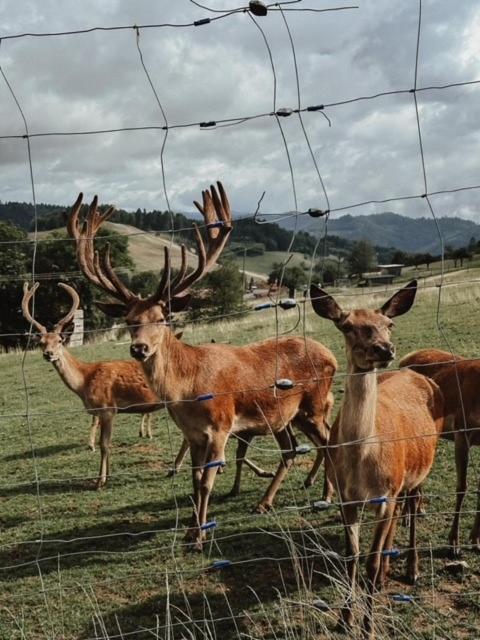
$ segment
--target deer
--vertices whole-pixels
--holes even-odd
[[[461,550],[460,541],[460,519],[462,506],[467,489],[467,476],[470,447],[480,445],[480,399],[478,391],[480,387],[480,364],[478,360],[468,360],[451,352],[435,349],[422,349],[405,356],[400,362],[400,367],[407,367],[433,379],[442,391],[445,402],[445,428],[440,437],[454,441],[456,474],[456,503],[454,516],[448,538],[453,556],[458,556]],[[480,483],[479,483],[476,514],[470,534],[470,541],[474,549],[480,552]]]
[[[230,205],[222,182],[202,192],[202,204],[194,202],[204,221],[206,245],[198,226],[193,227],[198,260],[196,267],[188,272],[186,247],[182,244],[180,269],[172,279],[169,247],[164,248],[163,272],[156,289],[145,299],[131,291],[119,278],[112,267],[108,245],[101,255],[94,248],[95,233],[114,211],[113,206],[102,213],[98,209],[98,197],[93,197],[84,224],[79,220],[83,194],[79,194],[67,218],[68,233],[76,241],[76,254],[80,268],[87,279],[112,299],[96,303],[109,316],[124,318],[131,335],[130,355],[140,363],[152,389],[166,404],[171,416],[189,444],[192,468],[193,510],[191,525],[185,534],[190,549],[202,551],[210,497],[218,466],[224,464],[225,446],[229,436],[241,433],[243,438],[273,434],[281,450],[282,459],[269,486],[256,508],[260,513],[272,509],[275,496],[296,455],[296,450],[289,435],[290,424],[296,427],[312,441],[316,449],[316,458],[306,481],[308,487],[314,480],[323,459],[324,447],[328,439],[328,421],[333,402],[331,387],[337,364],[334,356],[325,346],[308,338],[280,337],[240,346],[211,343],[192,346],[178,340],[168,325],[173,313],[185,309],[191,297],[190,289],[214,267],[231,233],[232,221]],[[331,488],[327,486],[327,500],[331,495]]]
[[[45,359],[52,364],[66,386],[80,398],[88,412],[92,414],[89,442],[90,450],[95,451],[96,433],[100,427],[100,450],[101,454],[100,471],[95,485],[98,490],[106,485],[110,470],[110,447],[114,416],[118,413],[135,413],[143,415],[139,435],[152,438],[150,417],[153,412],[163,407],[146,382],[140,363],[133,360],[126,360],[89,363],[78,360],[66,347],[69,326],[80,303],[78,293],[69,285],[61,282],[57,284],[68,293],[71,299],[71,307],[68,313],[54,325],[52,331],[47,331],[46,327],[31,316],[30,309],[30,302],[39,286],[38,282],[31,287],[25,281],[22,303],[23,316],[38,332],[40,345]],[[251,439],[239,439],[236,456],[237,465],[234,483],[230,495],[235,496],[240,493],[242,465],[246,464],[257,476],[265,478],[272,477],[271,472],[265,471],[246,457],[246,452]],[[178,472],[188,451],[188,442],[183,440],[173,466],[167,474],[167,478]],[[183,334],[177,332],[176,336],[179,340]]]
[[[363,622],[364,637],[374,638],[373,611],[373,593],[384,585],[389,569],[389,560],[402,500],[405,493],[410,518],[409,545],[407,564],[407,578],[414,584],[418,575],[418,554],[416,546],[416,520],[419,488],[427,476],[433,464],[438,437],[443,428],[443,398],[440,389],[432,380],[407,369],[395,372],[377,373],[392,362],[395,356],[395,347],[391,340],[393,318],[406,313],[413,305],[418,283],[414,280],[397,292],[382,306],[374,310],[362,308],[344,311],[333,297],[314,284],[310,288],[310,297],[315,314],[331,321],[344,336],[347,360],[347,374],[343,400],[332,428],[326,454],[327,472],[340,497],[345,533],[349,594],[341,612],[340,625],[348,629],[353,625],[353,603],[359,555],[360,524],[359,509],[370,505],[376,512],[376,526],[366,563],[367,581],[366,611]]]
[[[144,413],[142,417],[139,429],[139,437],[144,438],[153,439],[152,424],[152,413]],[[96,447],[97,436],[100,426],[100,422],[99,417],[94,415],[92,418],[88,441],[88,446],[91,451],[95,453]]]

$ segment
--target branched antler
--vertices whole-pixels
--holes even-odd
[[[40,334],[46,334],[48,329],[44,326],[34,319],[30,312],[30,301],[39,286],[39,282],[34,283],[30,290],[28,282],[24,282],[23,288],[23,292],[24,292],[21,306],[22,308],[22,312],[24,317],[31,325],[35,327]]]
[[[181,245],[181,265],[178,274],[171,281],[171,259],[169,246],[164,248],[164,266],[161,279],[156,290],[147,300],[152,304],[162,301],[166,302],[174,297],[185,293],[193,284],[201,279],[215,264],[224,247],[232,229],[232,219],[230,207],[226,193],[221,182],[217,182],[217,188],[213,185],[207,190],[202,192],[203,204],[193,202],[204,218],[207,237],[207,247],[198,228],[194,226],[195,240],[197,248],[198,263],[196,269],[187,275],[187,251],[185,245]],[[80,193],[68,217],[67,226],[68,233],[76,242],[76,254],[79,265],[86,278],[97,287],[127,305],[141,299],[127,288],[114,271],[111,264],[109,245],[100,256],[94,248],[94,239],[103,222],[109,218],[115,210],[112,206],[103,214],[98,212],[98,199],[96,195],[90,205],[85,222],[80,222],[80,211],[83,197]]]

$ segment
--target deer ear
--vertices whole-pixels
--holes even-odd
[[[170,299],[169,305],[166,305],[173,313],[183,311],[187,307],[190,302],[191,298],[191,294],[186,294],[182,296],[176,296]]]
[[[95,301],[95,305],[104,313],[110,317],[116,318],[125,316],[128,310],[125,304],[119,303],[114,303]]]
[[[310,296],[313,308],[316,314],[324,318],[337,322],[344,318],[345,314],[332,296],[331,296],[314,284],[311,284],[310,289]]]
[[[69,343],[74,330],[74,322],[71,322],[63,328],[60,335],[63,344],[68,345],[68,342]]]
[[[417,289],[417,280],[412,280],[403,288],[394,294],[378,311],[387,317],[391,318],[402,315],[409,311],[414,302]]]

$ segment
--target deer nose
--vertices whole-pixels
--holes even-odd
[[[130,347],[130,353],[132,357],[136,359],[143,360],[147,357],[148,353],[148,345],[144,343],[133,343]]]
[[[388,361],[393,359],[395,355],[395,349],[393,345],[389,343],[384,344],[380,344],[374,345],[373,350],[376,357],[381,361]]]

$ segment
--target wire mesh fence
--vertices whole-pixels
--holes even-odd
[[[8,638],[291,638],[336,637],[338,621],[350,626],[353,636],[371,633],[372,618],[378,637],[465,637],[474,633],[479,593],[480,522],[477,489],[466,488],[467,467],[478,485],[476,441],[478,416],[476,386],[480,373],[476,336],[480,285],[476,270],[447,270],[440,200],[479,194],[475,179],[440,185],[434,177],[438,162],[430,163],[422,100],[457,91],[477,92],[478,79],[422,84],[422,35],[427,27],[422,0],[408,8],[415,25],[410,86],[304,105],[298,44],[303,35],[292,21],[297,15],[315,21],[361,12],[362,6],[309,7],[303,0],[222,8],[192,2],[172,22],[91,26],[38,32],[7,33],[0,36],[0,68],[5,90],[23,126],[0,134],[0,143],[9,153],[25,146],[25,163],[35,215],[32,238],[1,241],[0,250],[26,244],[32,249],[29,272],[0,276],[6,282],[89,278],[128,307],[128,295],[100,259],[84,257],[96,234],[91,225],[81,240],[70,237],[43,238],[38,235],[36,145],[45,140],[111,140],[120,135],[144,136],[159,153],[154,170],[166,208],[172,217],[167,248],[195,227],[176,228],[173,221],[177,188],[169,176],[169,165],[183,160],[189,132],[202,132],[204,146],[219,144],[210,136],[225,128],[275,131],[277,159],[281,157],[293,209],[283,214],[263,213],[263,194],[256,194],[249,214],[233,215],[232,224],[290,221],[291,239],[281,267],[279,293],[249,309],[214,317],[214,325],[192,320],[184,329],[183,343],[217,343],[184,348],[171,336],[143,367],[133,359],[117,362],[130,340],[94,341],[71,354],[65,346],[47,347],[33,308],[24,350],[0,356],[3,392],[0,431],[4,446],[0,520],[1,636]],[[420,373],[405,388],[388,374],[377,386],[377,371],[354,363],[359,344],[391,330],[368,317],[361,322],[342,308],[380,309],[399,286],[376,290],[341,290],[334,294],[339,307],[322,311],[334,324],[315,317],[314,266],[327,261],[329,220],[335,215],[370,206],[419,202],[434,222],[441,259],[438,274],[420,279],[416,305],[398,323],[391,339],[401,356],[420,348],[440,348],[438,388]],[[160,123],[93,127],[44,127],[31,123],[11,61],[27,41],[67,43],[101,33],[104,42],[126,32],[136,47],[121,57],[135,58],[136,72],[146,84]],[[197,34],[230,23],[244,18],[261,44],[270,84],[268,110],[222,113],[213,107],[224,87],[213,87],[207,109],[185,120],[172,120],[164,104],[171,88],[159,84],[146,34],[185,31],[198,48]],[[309,119],[321,116],[326,130],[334,126],[340,109],[368,108],[378,117],[389,99],[398,99],[414,121],[418,174],[412,190],[375,193],[368,199],[345,203],[329,185],[329,165],[323,162],[318,123],[312,135]],[[281,286],[303,220],[319,218],[305,295],[285,304]],[[80,257],[78,272],[37,271],[37,246],[46,241],[72,243]],[[116,328],[132,333],[134,345],[141,331],[161,331],[170,337],[171,298],[156,296],[163,315],[154,319],[131,312]],[[100,471],[97,477],[87,445],[87,411],[100,419]],[[283,482],[273,507],[270,498],[258,501],[267,484],[264,480],[241,474],[247,448],[256,474]],[[280,102],[279,50],[293,67],[290,107]],[[307,191],[312,202],[305,206],[304,181],[294,165],[300,147],[306,155],[315,184]],[[154,440],[138,440],[139,415],[158,410]],[[314,456],[325,463],[334,493],[326,497],[311,471]],[[415,396],[417,388],[442,396],[437,413]],[[124,389],[146,385],[144,373],[156,394],[155,404]],[[181,277],[167,278],[170,267],[167,249],[160,289],[173,292]],[[31,348],[34,338],[43,338],[43,353],[61,376],[56,376]],[[211,241],[222,224],[206,219],[196,227]],[[312,338],[336,354],[325,370],[319,365],[320,353]],[[191,462],[174,462],[184,435],[191,450]],[[306,405],[317,401],[322,396],[321,425],[310,423],[317,415]],[[243,353],[258,350],[255,364],[242,370]],[[455,533],[461,508],[463,521],[474,522],[467,545],[465,524]],[[331,385],[335,398],[333,427],[326,404]],[[423,430],[416,427],[425,417],[424,404],[435,416]],[[421,557],[421,581],[412,553],[415,548]],[[431,472],[427,457],[434,452],[440,428],[440,439]],[[216,437],[222,430],[232,438],[217,446]],[[391,577],[382,590],[378,576],[385,578],[391,560]],[[236,467],[235,483],[230,494],[223,495]],[[367,389],[374,405],[360,402]],[[413,587],[400,578],[405,566]],[[410,526],[410,537],[398,526],[401,521]],[[355,577],[354,560],[360,558],[363,564]],[[277,21],[273,32],[266,27],[273,15]],[[0,336],[24,336],[20,322],[18,332]],[[189,259],[202,258],[202,246]],[[241,349],[259,339],[271,341]],[[263,170],[260,147],[257,171]],[[292,434],[290,421],[303,435]],[[415,502],[421,493],[424,510]],[[328,430],[322,442],[319,427]],[[466,561],[457,557],[461,545]],[[215,482],[210,506],[207,496]]]

